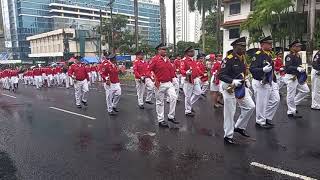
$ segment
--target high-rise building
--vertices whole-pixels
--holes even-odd
[[[198,42],[200,38],[201,33],[200,28],[201,30],[201,17],[199,11],[191,12],[189,10],[188,0],[176,0],[176,38],[177,42],[182,41],[187,41]]]
[[[99,25],[99,19],[100,15],[99,11],[101,8],[103,17],[110,18],[110,7],[106,5],[111,1],[109,0],[1,0],[5,39],[6,48],[12,51],[14,59],[27,59],[30,52],[30,44],[25,38],[29,36],[62,28],[91,29]],[[139,35],[151,45],[155,45],[160,42],[160,9],[159,2],[154,0],[139,0]],[[127,29],[134,31],[134,7],[133,0],[115,0],[112,6],[113,10],[113,14],[121,14],[128,17]]]

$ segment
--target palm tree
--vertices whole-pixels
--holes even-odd
[[[135,24],[135,40],[136,50],[137,50],[139,49],[138,44],[139,39],[138,36],[138,27],[139,29],[138,25],[139,27],[138,22],[138,0],[134,0],[134,8]]]
[[[202,29],[201,27],[202,33],[202,48],[204,52],[205,50],[205,27],[204,29],[205,21],[205,13],[212,10],[215,6],[216,3],[212,0],[188,0],[189,8],[190,11],[193,12],[197,10],[198,11],[202,14]]]
[[[166,41],[166,18],[165,5],[164,0],[159,0],[160,2],[160,14],[161,30],[161,43],[165,43]]]

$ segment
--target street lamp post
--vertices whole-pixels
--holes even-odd
[[[115,0],[110,0],[110,2],[106,5],[109,6],[110,10],[111,25],[111,37],[110,48],[112,51],[113,52],[114,45],[113,42],[114,42],[113,37],[113,4]]]

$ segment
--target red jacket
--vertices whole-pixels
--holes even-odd
[[[200,77],[201,74],[200,73],[197,63],[198,62],[194,60],[190,57],[185,57],[184,62],[181,63],[181,73],[185,78],[186,76],[186,72],[191,69],[192,71],[191,78],[191,82],[193,83],[195,78]]]
[[[87,72],[89,72],[87,73],[91,72],[91,67],[88,65],[85,66]]]
[[[176,59],[174,62],[174,63],[176,70],[177,73],[180,73],[181,61],[183,60],[179,59]]]
[[[53,69],[49,67],[45,69],[46,76],[47,75],[52,75],[53,73]]]
[[[221,69],[221,61],[214,61],[214,62],[211,69],[211,75],[215,77],[215,81],[214,83],[218,85],[220,82],[219,78],[218,77],[219,73]]]
[[[62,68],[58,66],[53,69],[54,76],[56,74],[60,74],[62,70]]]
[[[80,64],[80,63],[78,64],[72,64],[70,67],[69,72],[68,70],[68,75],[71,77],[75,77],[76,80],[81,81],[85,80],[85,79],[89,80],[89,78],[88,73],[84,64]]]
[[[41,76],[42,74],[41,69],[39,68],[35,68],[33,71],[33,75],[36,76]]]
[[[18,76],[19,72],[18,70],[11,70],[10,75],[12,76],[10,77],[17,76]]]
[[[282,59],[277,57],[276,59],[275,57],[274,64],[275,72],[278,73],[282,74],[280,75],[285,75],[285,72],[283,71],[279,71],[281,70],[279,69],[284,67],[282,60]]]
[[[154,72],[156,81],[156,83],[162,83],[172,81],[172,77],[173,79],[175,76],[175,70],[172,65],[169,59],[165,57],[161,57],[160,55],[156,55],[151,59],[151,63],[149,67],[149,70]]]
[[[91,70],[90,68],[91,72],[97,71],[97,67],[95,66],[91,66]]]
[[[208,75],[206,66],[202,63],[204,62],[199,61],[197,62],[198,66],[199,72],[201,76],[199,77],[201,77],[201,81],[204,82],[208,81]]]
[[[101,77],[103,78],[104,82],[106,81],[106,77],[109,77],[110,82],[113,83],[118,83],[120,82],[119,77],[119,69],[117,65],[110,62],[106,62],[102,64],[102,68]]]
[[[147,62],[143,60],[135,60],[133,64],[133,68],[135,77],[136,79],[140,79],[142,76],[147,77],[151,77],[151,73],[149,69],[149,65],[148,62]]]

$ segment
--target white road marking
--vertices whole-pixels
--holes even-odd
[[[16,99],[17,97],[6,94],[2,93],[2,95],[9,97],[14,98]]]
[[[56,110],[71,114],[83,117],[89,119],[94,120],[97,118],[88,116],[81,114],[77,113],[62,109],[55,107],[50,107],[48,108]]]
[[[275,172],[281,174],[286,175],[288,176],[297,178],[305,180],[317,180],[317,179],[309,177],[302,175],[301,175],[288,171],[273,167],[262,164],[255,162],[251,162],[250,165],[253,166],[261,168],[266,170]]]

